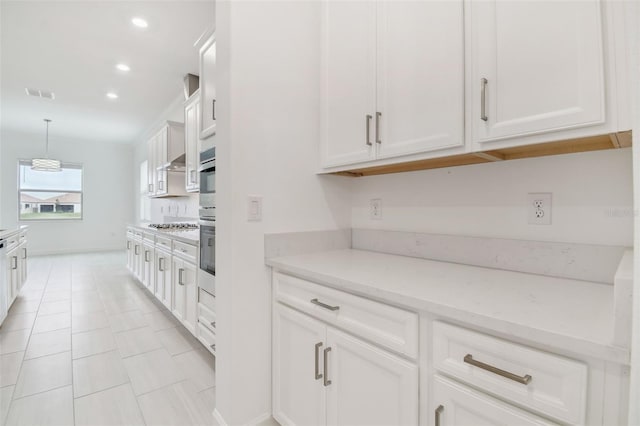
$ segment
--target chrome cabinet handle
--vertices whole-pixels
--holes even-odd
[[[158,181],[158,186],[159,188],[157,189],[161,191],[164,190],[164,182],[165,181],[162,180]]]
[[[153,184],[149,184],[148,187],[149,187],[148,191],[149,193],[153,193]]]
[[[150,261],[149,258],[149,251],[147,250],[145,250],[145,262],[149,262]]]
[[[489,81],[485,78],[481,78],[481,120],[485,121],[489,120],[486,114],[486,87]]]
[[[366,143],[368,146],[372,146],[372,144],[370,141],[370,122],[372,118],[372,116],[368,114],[367,116],[366,114]]]
[[[216,344],[212,344],[211,346],[210,344],[211,349],[215,351],[216,349]]]
[[[131,241],[127,241],[127,249],[129,250],[131,247]]]
[[[184,270],[183,268],[179,268],[179,272],[178,283],[179,285],[183,285],[184,286],[183,280],[183,276]]]
[[[380,112],[376,112],[376,120],[375,124],[376,128],[376,142],[377,144],[381,144],[382,142],[380,135],[380,124],[382,113]]]
[[[324,363],[323,368],[324,366],[324,376],[323,385],[326,387],[332,384],[332,381],[328,379],[329,375],[328,368],[328,354],[331,350],[331,347],[329,347],[324,349]]]
[[[522,384],[527,385],[531,382],[532,376],[528,375],[520,376],[517,375],[498,368],[473,359],[473,357],[470,353],[464,356],[464,362],[482,369],[493,373],[517,382]]]
[[[140,254],[139,253],[139,247],[137,244],[134,249],[135,256],[136,255]]]
[[[313,298],[315,299],[310,300],[311,303],[329,310],[331,311],[335,311],[339,310],[340,307],[338,306],[332,306],[319,301],[317,298]]]
[[[17,269],[18,265],[18,257],[16,256],[12,256],[12,260],[14,263],[14,265],[12,267],[13,270]]]
[[[315,344],[315,380],[320,380],[323,376],[319,371],[319,357],[320,357],[319,353],[319,349],[323,346],[323,342],[320,342]]]
[[[214,321],[210,323],[213,328],[216,328],[216,322]]]
[[[25,248],[27,247],[23,248],[23,255],[22,259],[27,259],[27,248]]]
[[[164,272],[163,262],[165,259],[161,257],[158,260],[158,269],[160,272]]]
[[[440,426],[441,415],[444,410],[444,406],[443,405],[439,405],[435,410],[435,426]]]
[[[212,99],[212,118],[215,122],[216,118],[215,109],[216,100],[214,99]]]

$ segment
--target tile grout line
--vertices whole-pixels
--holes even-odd
[[[11,396],[11,400],[6,416],[7,418],[11,410],[11,409],[16,398],[14,398],[16,394],[16,389],[20,380],[22,373],[25,361],[25,357],[28,349],[32,334],[33,329],[35,326],[35,322],[37,318],[40,308],[42,301],[40,300],[38,304],[38,308],[36,312],[36,319],[34,319],[34,323],[31,328],[24,351],[15,385]],[[48,284],[49,278],[51,274],[51,265],[49,265],[47,276],[47,281],[43,289],[43,296]],[[27,269],[29,264],[27,263]]]

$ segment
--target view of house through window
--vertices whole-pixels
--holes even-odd
[[[62,163],[62,171],[56,172],[31,170],[31,160],[20,160],[19,165],[19,181],[18,185],[19,195],[19,220],[49,220],[82,219],[82,175],[83,171],[81,165]]]

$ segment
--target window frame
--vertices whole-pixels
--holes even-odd
[[[73,168],[81,170],[80,190],[24,190],[21,188],[20,173],[20,166],[31,164],[31,159],[18,159],[17,168],[17,215],[18,223],[49,222],[83,221],[84,217],[84,182],[85,176],[83,163],[61,162],[61,168]],[[81,205],[80,217],[76,218],[41,218],[27,219],[21,218],[21,192],[27,192],[74,193],[79,193],[81,196]]]

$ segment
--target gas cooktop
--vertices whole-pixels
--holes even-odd
[[[191,230],[199,228],[197,224],[193,223],[166,223],[162,224],[150,224],[147,226],[160,230]]]

